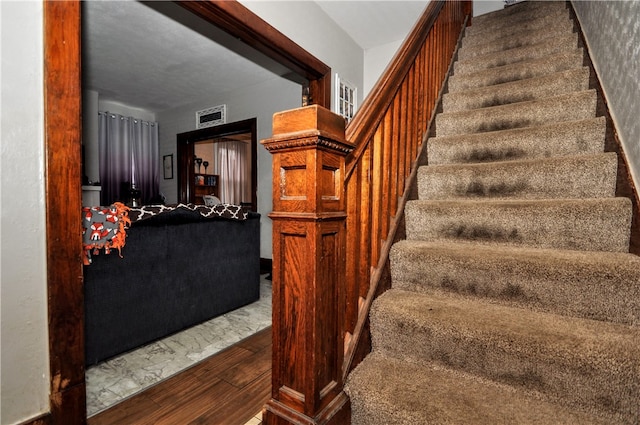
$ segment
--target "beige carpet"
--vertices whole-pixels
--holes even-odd
[[[392,288],[375,301],[370,315],[373,351],[349,376],[346,389],[351,399],[353,425],[410,424],[640,424],[640,257],[628,253],[632,206],[629,199],[616,197],[617,154],[604,151],[605,118],[596,116],[597,93],[589,85],[589,69],[583,66],[583,53],[565,2],[526,2],[475,19],[466,32],[443,99],[443,112],[436,116],[436,136],[427,141],[428,164],[418,169],[418,200],[410,201],[405,210],[407,239],[396,244],[391,251]]]

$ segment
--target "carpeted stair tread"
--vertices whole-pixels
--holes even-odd
[[[394,244],[390,253],[391,275],[394,288],[418,292],[452,292],[471,297],[489,298],[497,302],[559,314],[618,323],[640,327],[640,257],[626,253],[618,253],[491,246],[474,246],[472,250],[467,243],[454,243],[404,240]]]
[[[440,200],[436,201],[420,200],[408,201],[405,209],[406,235],[409,240],[453,241],[496,245],[507,245],[591,251],[628,252],[631,214],[631,201],[627,198],[606,198],[600,199],[509,200]]]
[[[445,94],[442,99],[443,111],[450,112],[494,106],[541,99],[575,92],[588,90],[590,72],[588,67],[582,67],[577,69],[569,70],[538,77],[503,83],[491,86]]]
[[[474,17],[472,21],[472,25],[466,28],[465,36],[476,37],[491,32],[508,33],[512,32],[513,27],[517,27],[524,31],[528,30],[541,28],[546,26],[553,25],[554,20],[555,21],[569,18],[569,12],[567,8],[562,6],[556,6],[553,10],[540,8],[530,11],[530,13],[521,13],[510,16],[503,16],[499,19],[491,20]],[[480,19],[479,23],[476,18]]]
[[[579,41],[580,27],[568,1],[524,2],[473,19],[472,26],[466,27],[430,132],[415,180],[411,179],[410,198],[403,210],[401,240],[393,244],[388,259],[391,288],[375,299],[368,316],[372,352],[347,377],[345,389],[350,399],[353,425],[412,424],[640,424],[640,257],[629,253],[633,204],[630,198],[619,196],[619,154],[604,151],[609,135],[599,96],[593,88],[594,77]]]
[[[419,198],[425,200],[450,199],[505,199],[606,198],[615,196],[617,173],[617,156],[614,152],[591,155],[583,155],[512,161],[503,161],[474,164],[452,164],[421,166],[418,171],[418,190]]]
[[[559,12],[567,12],[566,5],[561,2],[537,1],[527,1],[480,15],[473,18],[473,24],[480,26],[490,25],[497,22],[500,23],[507,20],[513,22],[518,20],[538,18],[544,18]]]
[[[392,288],[375,300],[370,313],[373,351],[383,355],[410,362],[427,364],[431,362],[507,384],[542,393],[565,405],[618,415],[623,422],[638,420],[638,402],[640,395],[640,329],[613,323],[562,316],[496,304],[449,294],[422,294]]]
[[[469,38],[466,42],[464,38],[458,51],[458,60],[471,60],[476,57],[484,55],[547,42],[572,33],[573,26],[570,20],[566,19],[557,23],[551,27],[542,28],[525,32],[517,32],[497,38],[487,40],[483,37]]]
[[[499,84],[524,79],[539,77],[558,72],[564,71],[581,67],[583,63],[584,53],[581,47],[570,51],[563,52],[537,59],[519,62],[489,69],[485,69],[471,73],[454,75],[450,76],[448,80],[448,92],[452,93],[460,91]]]
[[[436,117],[436,136],[442,136],[457,134],[465,134],[527,127],[565,121],[585,120],[596,116],[596,90],[587,90],[538,100],[527,101],[504,105],[461,111],[439,113]]]
[[[604,117],[599,117],[586,120],[556,123],[540,126],[471,134],[457,135],[429,138],[427,145],[429,165],[456,163],[480,163],[492,161],[498,161],[543,158],[557,156],[596,153],[604,151],[604,139],[606,128],[606,121]]]
[[[454,75],[465,74],[515,63],[525,61],[537,59],[553,54],[562,52],[575,50],[578,46],[578,35],[575,33],[562,36],[555,39],[522,47],[481,55],[468,60],[459,60],[454,63]]]
[[[549,32],[561,34],[567,34],[573,32],[574,28],[573,22],[566,16],[549,23],[545,27],[523,30],[517,25],[509,29],[493,32],[485,32],[478,36],[468,35],[463,38],[461,43],[461,47],[458,53],[462,50],[466,50],[473,51],[474,48],[478,48],[480,53],[486,53],[485,48],[497,43],[497,47],[490,47],[490,50],[505,50],[504,43],[516,43],[534,44],[548,37]],[[471,55],[477,55],[475,52]],[[463,58],[459,55],[458,58]]]
[[[352,425],[406,425],[429,424],[460,424],[493,425],[497,424],[546,425],[563,423],[568,424],[605,424],[611,422],[540,399],[524,391],[459,372],[432,365],[422,365],[403,362],[374,353],[368,356],[349,377],[345,390],[352,400]]]

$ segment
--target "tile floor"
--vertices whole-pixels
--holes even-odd
[[[167,378],[211,355],[271,325],[271,282],[261,275],[261,299],[256,302],[142,347],[86,369],[86,393],[87,417],[92,416],[162,380]],[[247,425],[257,425],[261,423],[261,414],[257,414]]]

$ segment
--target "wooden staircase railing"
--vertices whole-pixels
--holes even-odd
[[[370,350],[368,327],[369,309],[377,293],[385,290],[384,277],[389,250],[401,226],[403,206],[410,196],[410,179],[415,176],[418,160],[459,38],[471,15],[471,1],[432,1],[347,129],[343,118],[320,106],[314,105],[274,114],[273,137],[261,142],[273,155],[273,276],[273,342],[272,397],[265,407],[263,417],[264,424],[350,424],[350,404],[342,388],[348,373]]]

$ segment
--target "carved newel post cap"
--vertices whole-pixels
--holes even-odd
[[[273,117],[273,137],[262,141],[262,143],[267,150],[276,150],[286,147],[284,146],[292,147],[292,144],[283,145],[282,142],[295,140],[299,140],[318,137],[326,141],[334,142],[332,147],[338,150],[348,152],[354,147],[345,140],[345,127],[346,123],[344,118],[319,105],[311,105],[304,107],[276,113]],[[298,146],[301,142],[293,144]]]

